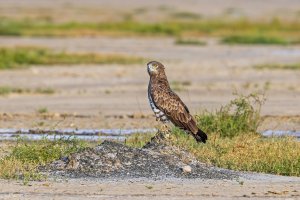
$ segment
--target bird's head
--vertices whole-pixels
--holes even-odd
[[[159,74],[164,73],[164,68],[163,64],[159,63],[161,62],[154,61],[152,61],[148,63],[147,66],[147,70],[150,76],[152,75],[156,75]]]

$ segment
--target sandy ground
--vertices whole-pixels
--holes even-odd
[[[174,45],[174,39],[162,38],[66,38],[62,39],[56,38],[26,38],[0,37],[0,46],[31,45],[44,46],[58,50],[77,52],[117,53],[122,54],[140,56],[153,60],[159,60],[166,64],[166,70],[170,83],[179,82],[188,82],[189,86],[184,86],[178,93],[194,115],[204,110],[214,110],[227,103],[235,96],[231,94],[235,91],[246,94],[255,91],[265,91],[267,100],[262,109],[262,115],[290,116],[299,115],[300,103],[300,72],[291,70],[259,70],[253,69],[253,65],[268,63],[291,63],[300,61],[300,46],[289,47],[281,46],[234,46],[218,45],[213,40],[207,46],[201,47],[182,46]],[[36,111],[42,107],[46,107],[50,113],[59,114],[65,113],[89,116],[95,116],[99,120],[97,128],[111,128],[111,122],[117,128],[144,127],[151,126],[154,119],[150,120],[149,125],[142,123],[144,117],[152,114],[148,104],[147,95],[148,76],[145,64],[136,65],[95,65],[39,67],[34,67],[27,69],[9,71],[1,70],[0,75],[0,85],[7,85],[12,87],[35,88],[45,88],[49,87],[55,89],[55,95],[12,95],[0,98],[1,112],[15,117],[11,119],[0,121],[0,127],[18,126],[20,120],[23,127],[29,128],[40,123],[38,118],[34,119]],[[121,120],[117,123],[118,119],[126,116],[134,116],[143,118],[135,123],[130,118],[128,124]],[[18,113],[30,115],[33,120],[28,121],[11,113]],[[69,120],[69,124],[81,128],[84,123],[75,124]],[[48,122],[49,126],[56,127],[55,123]]]
[[[268,177],[264,180],[237,180],[233,181],[219,180],[176,180],[176,179],[156,181],[142,180],[107,180],[103,181],[99,180],[83,180],[79,179],[64,181],[31,182],[29,185],[25,186],[21,182],[13,181],[0,181],[1,188],[0,191],[0,199],[58,199],[121,199],[125,200],[138,199],[160,199],[158,200],[170,199],[232,199],[290,199],[288,200],[300,199],[300,179],[286,179],[286,177],[276,177]]]
[[[4,16],[12,18],[40,18],[60,22],[73,20],[80,21],[96,21],[121,20],[125,17],[134,17],[134,19],[144,21],[156,21],[173,18],[175,13],[193,13],[198,15],[203,18],[212,17],[219,17],[236,18],[245,17],[258,20],[256,19],[270,20],[274,18],[294,19],[299,17],[299,0],[274,0],[266,1],[254,0],[250,1],[246,0],[187,0],[183,2],[179,0],[166,1],[154,0],[150,1],[128,0],[125,2],[118,0],[69,0],[56,0],[52,1],[44,0],[1,0],[0,5],[0,16]]]
[[[179,46],[174,44],[174,38],[93,37],[67,38],[60,38],[0,37],[0,46],[37,46],[48,47],[58,51],[106,53],[116,53],[143,57],[147,60],[155,60],[162,61],[166,66],[166,71],[170,82],[186,82],[190,85],[184,87],[178,92],[193,114],[198,113],[206,109],[211,110],[217,109],[233,98],[233,91],[247,93],[266,90],[266,96],[267,100],[262,110],[262,115],[283,116],[295,116],[290,120],[280,120],[262,128],[299,129],[300,91],[300,71],[256,70],[252,68],[255,64],[274,63],[289,63],[300,62],[300,46],[235,46],[219,45],[216,38],[207,38],[208,45],[199,47],[195,46]],[[15,94],[0,98],[1,112],[0,119],[0,127],[20,128],[53,127],[65,128],[69,127],[116,128],[151,127],[156,125],[148,104],[147,95],[148,75],[146,71],[146,64],[126,66],[117,65],[33,67],[29,69],[6,71],[0,70],[0,86],[22,87],[26,88],[49,87],[55,89],[55,95],[19,95]],[[275,17],[295,20],[299,20],[299,1],[295,0],[250,1],[244,0],[212,1],[198,0],[178,1],[148,1],[128,0],[125,5],[122,1],[95,0],[79,1],[62,0],[58,1],[34,0],[19,1],[15,0],[2,0],[0,4],[0,16],[20,19],[29,18],[35,19],[40,18],[56,22],[69,21],[103,21],[122,20],[129,16],[135,20],[146,21],[157,21],[173,18],[175,13],[195,13],[202,17],[235,18],[244,17],[256,20],[269,20]],[[47,108],[50,114],[57,117],[44,117],[36,114],[37,110],[42,107]],[[287,121],[293,121],[287,125],[283,125]]]

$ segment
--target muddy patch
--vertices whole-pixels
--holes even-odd
[[[220,169],[203,164],[199,162],[189,153],[169,145],[167,141],[163,138],[162,134],[158,134],[158,136],[154,137],[151,141],[142,148],[132,148],[116,142],[109,141],[105,141],[100,145],[93,148],[88,148],[80,152],[72,154],[68,157],[64,157],[43,168],[42,171],[56,177],[81,178],[87,177],[108,178],[115,178],[119,179],[130,178],[148,178],[152,179],[177,178],[191,178],[214,179],[234,179],[239,177],[238,174],[229,170]]]

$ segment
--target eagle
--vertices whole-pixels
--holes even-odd
[[[164,123],[171,122],[176,126],[183,130],[194,137],[197,142],[201,142],[205,143],[207,139],[207,135],[202,130],[197,127],[196,122],[194,118],[190,113],[187,107],[175,92],[171,89],[165,73],[165,69],[164,65],[156,61],[152,61],[147,64],[147,70],[150,77],[148,88],[148,97],[151,109],[152,109],[156,117],[156,119]]]

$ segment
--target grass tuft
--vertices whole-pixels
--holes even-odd
[[[205,46],[206,44],[206,42],[195,39],[188,39],[178,38],[177,40],[176,38],[175,44],[180,45],[190,45],[201,46]]]
[[[48,108],[44,107],[40,107],[42,108],[37,109],[37,113],[42,114],[48,113]]]
[[[264,102],[264,98],[257,94],[253,94],[245,95],[238,95],[235,99],[230,101],[227,105],[223,106],[215,112],[208,112],[206,111],[195,117],[197,121],[199,126],[204,131],[210,133],[216,133],[223,137],[229,137],[231,138],[243,134],[256,133],[260,120],[260,111],[261,107]]]
[[[0,48],[0,69],[11,69],[25,67],[32,65],[54,65],[58,64],[62,65],[81,64],[128,64],[143,63],[144,59],[137,57],[126,56],[114,54],[109,55],[95,54],[90,53],[88,54],[80,54],[61,52],[55,52],[49,49],[44,48],[30,47],[17,47],[13,48]]]
[[[44,178],[38,171],[38,167],[46,164],[58,159],[63,156],[67,156],[72,153],[80,150],[87,146],[82,142],[75,139],[70,140],[66,139],[62,139],[54,141],[50,141],[46,139],[41,141],[31,142],[23,140],[19,140],[16,146],[12,150],[10,154],[0,159],[0,178],[13,179],[22,179],[25,183],[31,180],[40,180]]]

